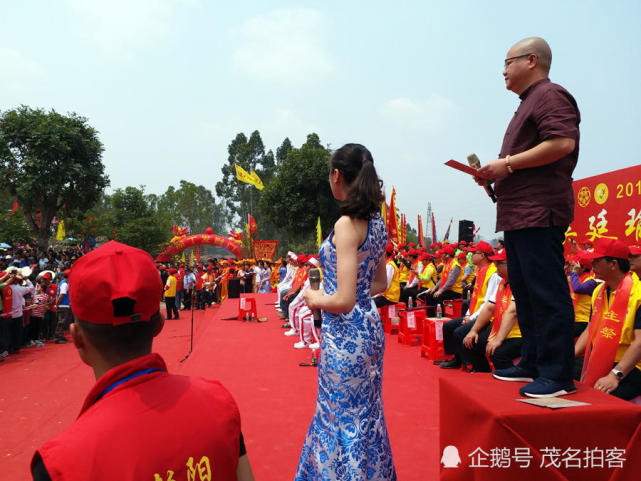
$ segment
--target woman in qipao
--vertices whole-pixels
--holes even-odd
[[[348,144],[335,151],[329,162],[329,180],[333,196],[341,202],[341,216],[320,249],[319,258],[323,275],[323,291],[307,290],[304,296],[309,308],[323,310],[323,318],[320,362],[318,366],[318,393],[315,412],[304,443],[295,480],[397,480],[383,410],[382,391],[384,340],[383,326],[371,296],[386,289],[386,275],[384,253],[387,242],[386,226],[379,212],[384,198],[371,154],[363,145]]]

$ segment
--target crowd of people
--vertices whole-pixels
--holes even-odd
[[[159,273],[164,286],[163,299],[165,303],[167,319],[178,319],[182,310],[203,310],[221,302],[229,296],[230,283],[237,282],[236,287],[239,293],[249,293],[253,292],[262,293],[270,292],[277,282],[280,262],[273,262],[268,259],[247,259],[235,260],[231,258],[225,259],[210,258],[204,263],[199,263],[192,265],[183,262],[158,264]]]
[[[0,262],[0,291],[2,298],[0,329],[0,362],[26,347],[42,347],[48,342],[60,344],[68,342],[68,338],[65,334],[73,320],[70,292],[69,275],[71,266],[85,254],[81,248],[53,248],[41,252],[35,244],[24,244],[4,250]],[[204,263],[191,264],[183,262],[155,263],[164,287],[162,298],[166,306],[166,319],[178,319],[182,310],[201,310],[219,304],[229,295],[229,284],[236,282],[239,292],[270,292],[276,285],[285,271],[285,262],[273,262],[268,259],[224,259],[210,258]]]
[[[82,249],[62,247],[49,249],[45,251],[39,250],[35,244],[24,244],[4,250],[0,260],[0,290],[2,297],[0,328],[0,363],[10,355],[18,353],[23,347],[43,347],[44,343],[50,341],[60,344],[68,342],[63,333],[72,321],[70,307],[68,277],[72,264],[83,254]]]

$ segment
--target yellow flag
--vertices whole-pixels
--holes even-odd
[[[237,179],[244,183],[248,183],[255,186],[257,188],[262,189],[262,183],[259,178],[260,186],[259,188],[256,182],[257,175],[250,174],[237,164],[235,164]]]
[[[56,240],[61,241],[65,239],[66,233],[63,219],[60,219],[57,229]]]
[[[190,265],[193,266],[194,264],[194,252],[192,248],[190,256]]]
[[[317,246],[320,250],[320,248],[322,241],[322,235],[321,224],[320,215],[318,218],[316,229],[316,234]]]
[[[181,262],[184,263],[185,263],[185,254],[183,250],[181,257]]]
[[[263,190],[264,186],[264,185],[262,181],[258,176],[254,169],[251,169],[251,177],[252,177],[254,181],[253,185],[259,190]]]
[[[381,205],[381,216],[385,226],[387,226],[387,207],[386,202],[384,199]]]

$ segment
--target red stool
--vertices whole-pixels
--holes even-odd
[[[420,343],[423,332],[423,323],[426,318],[426,310],[419,308],[417,309],[405,310],[400,312],[400,324],[398,338],[398,342],[407,345],[417,345]]]
[[[394,334],[398,332],[399,328],[399,321],[393,320],[393,318],[399,318],[399,309],[403,309],[406,307],[405,303],[398,303],[396,304],[384,306],[378,310],[379,312],[383,311],[384,313],[383,317],[381,317],[383,324],[385,333]]]
[[[423,332],[421,349],[420,353],[421,357],[426,357],[430,360],[440,360],[446,357],[444,352],[442,327],[444,322],[451,320],[448,318],[439,318],[429,317],[431,318],[426,318],[423,324]]]
[[[443,315],[453,319],[458,318],[462,316],[462,305],[463,299],[456,299],[454,300],[448,300],[443,302]]]
[[[250,320],[257,320],[258,318],[255,298],[247,297],[240,297],[239,300],[239,306],[237,320],[244,320],[245,316],[249,316]]]

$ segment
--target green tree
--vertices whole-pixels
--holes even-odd
[[[323,235],[329,233],[339,216],[337,203],[333,197],[328,181],[328,162],[330,151],[321,144],[317,133],[308,134],[307,140],[301,147],[291,149],[286,158],[278,167],[277,174],[264,190],[259,203],[259,210],[265,221],[279,226],[286,235],[286,243],[293,245],[308,246],[310,239],[315,239],[315,229],[318,217],[320,216]]]
[[[286,137],[283,142],[279,148],[277,148],[276,154],[276,158],[277,166],[281,165],[286,159],[288,154],[293,148],[290,139]]]
[[[247,220],[247,213],[253,213],[255,207],[263,193],[252,185],[237,181],[235,163],[248,172],[254,169],[262,181],[264,185],[268,184],[274,175],[276,168],[272,151],[265,152],[265,147],[258,131],[254,131],[248,139],[243,133],[239,133],[228,147],[228,162],[221,169],[224,178],[215,185],[216,193],[222,202],[226,215],[226,223],[230,226],[234,226],[243,229]],[[254,216],[258,222],[258,218]]]
[[[203,233],[207,227],[212,227],[215,233],[226,235],[225,230],[225,219],[222,205],[216,202],[215,198],[211,191],[203,186],[194,184],[181,179],[180,186],[177,190],[171,185],[157,201],[157,209],[162,215],[166,215],[171,222],[180,226],[189,228],[191,234]]]
[[[16,241],[23,242],[31,242],[32,238],[31,234],[24,221],[23,217],[19,211],[15,212],[4,210],[0,214],[0,242],[8,243],[13,245]]]
[[[110,195],[102,194],[92,208],[76,216],[70,216],[65,219],[67,234],[82,240],[88,237],[94,237],[100,241],[109,240],[114,240],[140,248],[155,256],[171,236],[171,224],[168,218],[157,210],[157,196],[150,194],[146,194],[144,186],[136,187],[129,186],[117,190]]]
[[[0,186],[18,199],[26,224],[42,249],[46,248],[52,233],[51,222],[54,216],[64,208],[70,211],[83,210],[92,205],[109,182],[102,161],[103,146],[98,138],[96,130],[89,126],[86,119],[73,113],[65,116],[53,111],[48,112],[24,106],[17,109],[5,111],[0,116]]]

